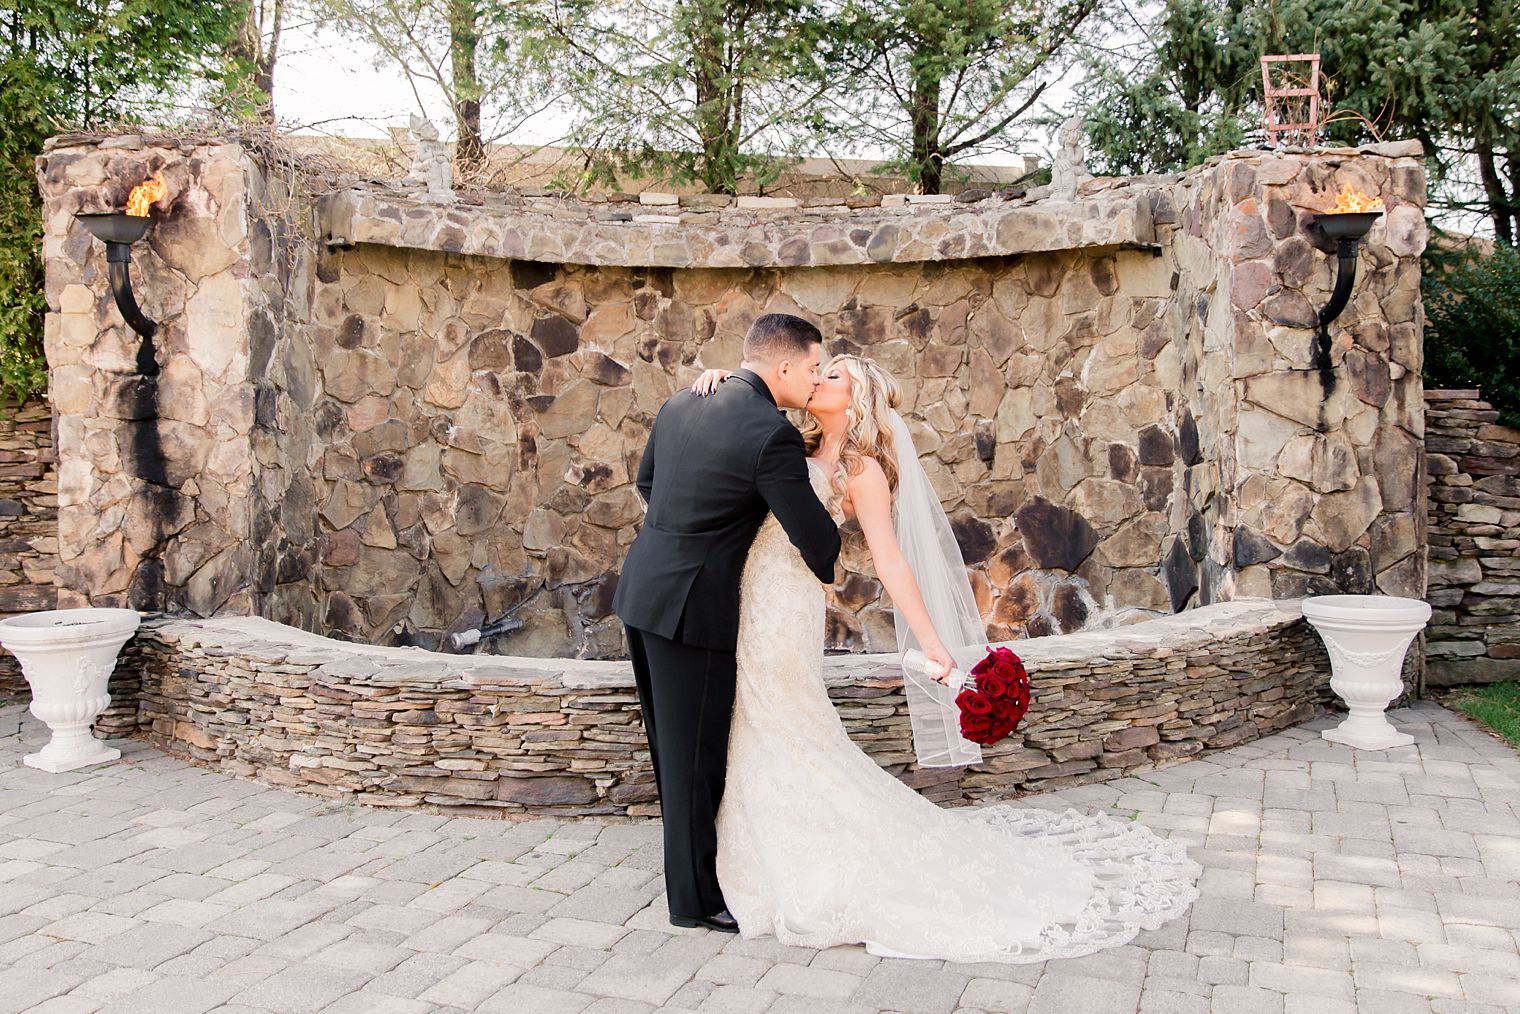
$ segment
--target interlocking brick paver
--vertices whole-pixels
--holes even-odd
[[[1198,974],[1200,981],[1213,985],[1219,984],[1246,985],[1249,979],[1249,963],[1234,957],[1211,955],[1200,958]]]
[[[78,912],[50,923],[40,928],[39,933],[59,939],[82,941],[88,943],[100,943],[128,930],[141,925],[139,920],[91,912]]]
[[[406,960],[413,952],[406,949],[367,940],[359,936],[350,936],[312,954],[305,960],[313,964],[355,971],[366,971],[377,974],[390,970]]]
[[[699,1009],[709,998],[718,985],[707,981],[694,979],[685,983],[662,1005],[662,1009]]]
[[[189,951],[213,938],[213,933],[205,928],[182,927],[173,925],[141,923],[92,948],[91,954],[95,958],[110,964],[150,969],[172,958]]]
[[[303,795],[191,767],[134,740],[123,744],[127,762],[54,777],[18,765],[42,732],[17,706],[0,707],[0,935],[0,1011],[217,1011],[221,1014],[403,1014],[510,1011],[514,1014],[635,1014],[730,1011],[762,1014],[1081,1011],[1093,1014],[1511,1014],[1520,1009],[1520,807],[1520,760],[1439,707],[1421,704],[1394,715],[1417,739],[1415,747],[1364,755],[1317,739],[1323,720],[1203,759],[1104,784],[1074,787],[1036,799],[1040,806],[1127,807],[1160,832],[1187,843],[1205,868],[1200,902],[1188,915],[1092,957],[1039,964],[913,962],[878,959],[857,945],[821,951],[670,926],[663,906],[659,824],[544,820],[491,821],[440,814],[378,810]]]
[[[484,1012],[502,1012],[506,1014],[523,1014],[530,1011],[534,1014],[579,1014],[589,1006],[594,997],[573,992],[518,983],[513,983],[480,1003],[475,1009]]]
[[[817,953],[811,962],[810,967],[844,971],[863,976],[872,968],[879,964],[882,959],[868,953],[862,945],[851,945],[831,948]],[[961,970],[969,973],[969,966],[963,966]]]
[[[1385,989],[1359,988],[1357,992],[1357,1014],[1432,1014],[1432,999],[1420,994],[1394,991]]]
[[[104,1014],[134,1014],[145,1011],[169,1011],[199,1014],[218,1008],[239,991],[237,986],[223,982],[207,982],[193,977],[177,976],[162,976],[151,983],[129,994],[103,1004],[99,1009]]]
[[[773,966],[765,960],[724,953],[720,953],[712,958],[697,971],[696,976],[719,984],[752,985]]]
[[[596,1000],[583,1010],[582,1014],[649,1014],[656,1009],[645,1003],[615,998],[603,997]]]
[[[1286,994],[1299,993],[1350,999],[1354,998],[1355,988],[1351,974],[1347,972],[1314,967],[1268,962],[1254,962],[1250,965],[1249,985],[1278,991]]]
[[[322,1009],[322,1014],[436,1014],[440,1009],[438,1005],[420,1000],[413,1000],[368,990],[358,990],[342,997]],[[224,1014],[227,1008],[220,1008],[215,1014]]]
[[[1152,988],[1148,986],[1141,996],[1138,1014],[1210,1014],[1210,1002],[1207,996],[1163,988]]]
[[[818,1002],[807,997],[793,996],[780,996],[768,1009],[766,1014],[818,1014],[819,1009]],[[876,1007],[853,1002],[845,1003],[831,1002],[828,1006],[828,1014],[879,1014]],[[998,1012],[986,1012],[986,1014],[998,1014]]]
[[[1269,938],[1280,937],[1283,930],[1283,911],[1274,906],[1231,898],[1217,898],[1204,896],[1194,905],[1191,916],[1191,925],[1194,931],[1212,931],[1229,934],[1242,934]]]
[[[520,974],[517,981],[528,984],[565,989],[572,989],[589,975],[586,971],[568,966],[545,963],[530,968]]]
[[[552,918],[529,935],[534,938],[553,942],[606,949],[616,942],[627,931],[621,926],[570,918]]]
[[[1030,1014],[1066,1014],[1073,1011],[1081,1011],[1085,1014],[1129,1014],[1138,1009],[1141,992],[1140,985],[1127,985],[1085,976],[1081,977],[1067,975],[1053,968],[1042,979],[1034,991],[1027,1008]]]
[[[647,955],[618,954],[579,981],[579,990],[591,996],[608,996],[636,1000],[658,1005],[664,1003],[693,976],[702,963],[661,958],[659,950]]]
[[[703,1014],[757,1014],[772,1009],[778,998],[778,994],[751,986],[739,984],[716,984],[696,1009]]]
[[[523,976],[523,970],[512,966],[485,961],[475,960],[447,975],[422,992],[418,998],[429,1003],[451,1005],[470,1009]]]
[[[1284,1014],[1284,996],[1274,991],[1255,987],[1235,985],[1218,985],[1212,992],[1210,1014]]]
[[[44,1001],[30,1009],[29,1014],[92,1014],[101,1008],[101,1002],[84,997],[67,994]]]
[[[141,920],[149,922],[162,922],[191,927],[204,925],[230,913],[234,909],[231,905],[192,901],[187,899],[171,898],[143,910],[138,914]]]
[[[933,962],[892,961],[879,964],[868,973],[854,995],[853,1000],[888,1010],[908,1009],[928,1013],[952,1011],[971,978],[954,970],[953,964],[935,968]]]
[[[808,966],[788,965],[776,965],[758,981],[757,987],[783,994],[810,996],[822,999],[846,999],[861,985],[862,977],[853,974]]]
[[[996,979],[979,978],[969,981],[959,1000],[961,1006],[993,1011],[1012,1011],[1025,1009],[1033,995],[1034,990],[1026,984]]]
[[[1520,980],[1510,975],[1469,974],[1461,976],[1461,982],[1466,998],[1472,1001],[1493,1004],[1504,1004],[1512,1009],[1520,1005]]]
[[[341,997],[361,987],[371,977],[368,973],[313,964],[299,964],[289,966],[263,979],[231,998],[235,1002],[272,1008],[285,1014],[300,1014],[319,1011]]]
[[[140,969],[114,968],[100,974],[76,987],[71,993],[81,995],[103,1002],[116,999],[135,992],[160,977],[157,973]]]
[[[1342,997],[1300,993],[1288,993],[1285,997],[1285,1010],[1294,1014],[1358,1014],[1355,1000]]]
[[[376,991],[387,995],[414,998],[431,986],[469,963],[467,958],[424,952],[419,952],[408,958],[389,971],[374,977],[365,987],[365,991]]]

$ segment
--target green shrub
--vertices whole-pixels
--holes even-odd
[[[45,108],[54,102],[54,93],[26,62],[13,58],[0,60],[0,119],[6,126],[0,133],[0,400],[24,401],[46,389],[47,371],[42,345],[42,324],[44,312],[43,273],[40,250],[42,228],[40,200],[36,189],[34,160],[51,125]]]
[[[1456,258],[1454,263],[1429,265],[1423,287],[1426,310],[1424,380],[1428,388],[1476,388],[1500,412],[1503,424],[1520,428],[1520,250],[1498,243],[1491,253],[1476,252]]]
[[[92,128],[165,111],[184,88],[226,85],[247,71],[225,53],[247,11],[246,4],[213,4],[195,0],[27,0],[23,3],[0,2],[0,397],[21,401],[44,392],[48,377],[41,336],[45,311],[43,286],[41,202],[36,186],[35,161],[47,137],[71,127]]]

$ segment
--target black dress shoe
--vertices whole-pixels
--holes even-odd
[[[714,915],[698,917],[671,916],[670,921],[673,925],[683,928],[694,928],[699,926],[720,932],[737,933],[739,929],[735,918],[725,909]]]

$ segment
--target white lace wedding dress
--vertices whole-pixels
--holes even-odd
[[[822,681],[825,593],[773,516],[766,519],[753,543],[742,577],[736,692],[724,794],[718,818],[717,874],[729,909],[747,938],[771,933],[782,943],[816,948],[862,942],[872,954],[965,961],[1028,962],[1081,955],[1118,945],[1183,913],[1196,897],[1199,869],[1179,846],[1130,821],[1006,805],[943,810],[883,770],[848,738]],[[814,490],[829,504],[822,468],[810,462]]]

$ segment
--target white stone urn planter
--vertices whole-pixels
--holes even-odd
[[[1382,595],[1329,595],[1306,598],[1302,603],[1303,616],[1319,633],[1330,657],[1332,669],[1331,688],[1346,704],[1350,715],[1336,728],[1322,731],[1323,739],[1367,750],[1377,750],[1412,744],[1414,737],[1396,730],[1383,714],[1388,704],[1403,691],[1402,664],[1409,644],[1425,626],[1433,610],[1422,600]]]
[[[52,738],[41,751],[23,757],[25,765],[56,773],[119,759],[120,751],[95,739],[91,726],[110,702],[107,685],[121,648],[139,628],[140,616],[135,610],[118,608],[81,608],[43,611],[0,620],[0,643],[16,655],[33,694],[30,711],[52,730]]]

